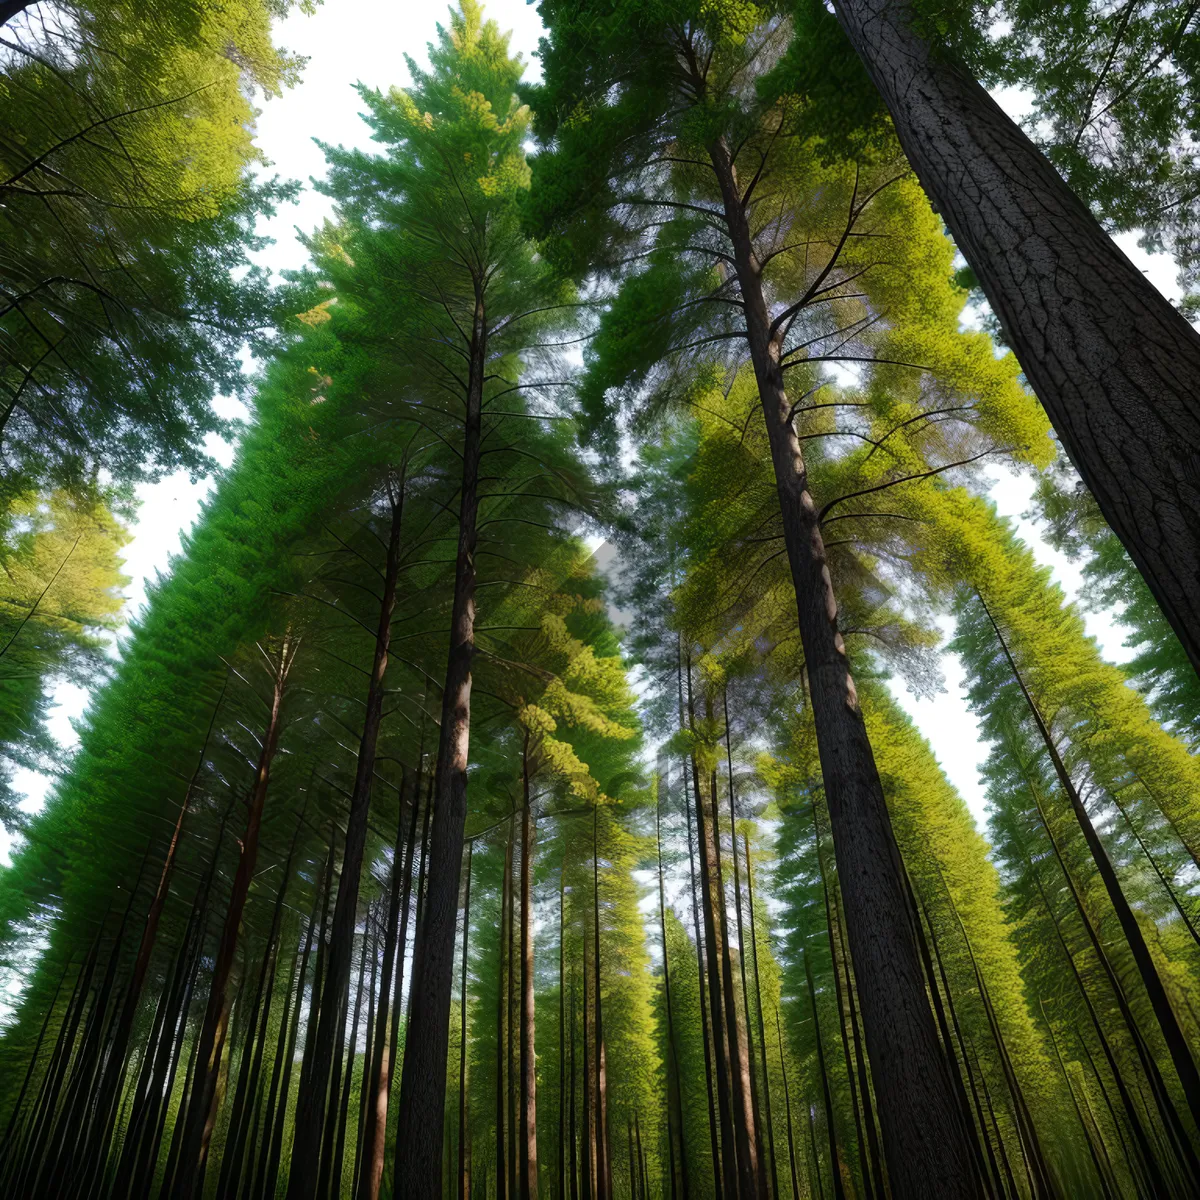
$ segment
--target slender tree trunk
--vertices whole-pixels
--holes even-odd
[[[347,1133],[350,1098],[353,1090],[354,1065],[357,1055],[356,1050],[366,974],[367,957],[376,958],[371,953],[373,942],[371,911],[368,907],[363,934],[363,945],[355,1001],[353,1008],[344,1075],[345,1081],[339,1096],[335,1090],[331,1090],[331,1103],[340,1098],[340,1110],[337,1115],[337,1136],[329,1173],[331,1188],[324,1191],[324,1195],[341,1196],[344,1173],[344,1158]]]
[[[509,1171],[506,1149],[506,1077],[505,1030],[507,1022],[506,983],[509,959],[508,940],[511,923],[509,916],[512,899],[511,889],[514,815],[510,820],[505,842],[505,852],[501,885],[501,912],[498,944],[499,948],[499,960],[497,966],[496,1049],[495,1138],[497,1200],[507,1200]]]
[[[755,1006],[759,1039],[767,1133],[767,1144],[770,1161],[771,1181],[771,1195],[779,1199],[779,1190],[768,1061],[762,998],[762,984],[758,960],[756,922],[752,869],[748,836],[744,836],[745,861],[750,919],[750,940],[755,987],[756,1002]],[[749,1008],[747,1004],[747,1020],[749,1020]]]
[[[261,825],[272,763],[278,746],[282,720],[282,706],[286,683],[296,652],[296,641],[285,635],[276,665],[270,716],[263,740],[237,867],[226,912],[226,919],[214,964],[207,1006],[199,1038],[199,1059],[188,1108],[188,1120],[182,1148],[182,1169],[176,1182],[177,1200],[192,1200],[206,1164],[208,1149],[215,1122],[219,1079],[232,1000],[229,984],[240,939],[243,913],[257,861]]]
[[[395,494],[388,483],[391,518],[372,666],[365,703],[365,714],[347,820],[344,855],[328,951],[328,969],[324,979],[312,1065],[297,1102],[295,1150],[289,1177],[288,1200],[312,1200],[319,1177],[316,1167],[330,1081],[338,1030],[334,1026],[340,1015],[337,998],[349,989],[353,932],[357,917],[361,870],[366,841],[378,740],[383,714],[384,690],[399,569],[404,500],[404,478],[401,474]]]
[[[851,1017],[851,1030],[855,1056],[855,1067],[862,1099],[872,1174],[876,1196],[883,1198],[888,1195],[884,1179],[871,1086],[863,1049],[857,1002],[856,986],[851,959],[847,949],[844,930],[844,917],[837,889],[835,889],[835,911],[840,953],[845,970]]]
[[[1053,909],[1032,863],[1027,861],[1027,867],[1032,875],[1043,905],[1053,925],[1060,948],[1070,967],[1091,1022],[1107,1061],[1128,1119],[1132,1133],[1151,1179],[1155,1195],[1167,1195],[1167,1186],[1132,1097],[1090,996],[1060,927],[1057,915]]]
[[[1023,679],[1002,632],[981,594],[979,598],[1007,662],[1017,682],[1052,763],[1060,785],[1066,795],[1127,941],[1181,1084],[1194,1121],[1200,1126],[1200,1074],[1146,942],[1141,926],[1122,889],[1114,868],[1056,746],[1054,739]]]
[[[565,1026],[565,858],[560,870],[559,943],[558,1062],[559,1071],[558,1102],[558,1151],[557,1155],[558,1183],[555,1200],[566,1200],[565,1176],[566,1165],[565,1126],[565,1099],[566,1095],[565,1076],[566,1065]]]
[[[298,1038],[300,1016],[303,1004],[309,959],[315,930],[318,946],[317,957],[320,961],[337,847],[331,837],[331,844],[309,920],[296,988],[291,1025],[283,1058],[283,1067],[269,1148],[263,1159],[264,1172],[256,1187],[256,1200],[265,1200],[276,1195],[283,1140],[290,1095],[290,1084]],[[316,921],[318,902],[321,907],[320,921]],[[319,984],[314,981],[313,994],[319,991]]]
[[[432,834],[430,884],[421,929],[421,976],[414,979],[415,1002],[403,1064],[397,1144],[404,1148],[405,1170],[397,1172],[395,1200],[436,1200],[437,1169],[441,1159],[442,1115],[444,1109],[449,1012],[452,988],[455,933],[465,820],[475,614],[477,517],[483,393],[487,356],[487,330],[483,293],[478,290],[470,342],[462,450],[463,464],[450,645],[443,695],[437,766],[436,800]]]
[[[378,993],[379,953],[379,934],[377,929],[371,961],[371,976],[368,991],[368,1008],[365,1029],[365,1041],[363,1063],[361,1074],[350,1196],[355,1198],[359,1195],[364,1162],[363,1150],[368,1110],[372,1095],[372,1067],[376,1060],[374,1041],[376,1029],[376,1006]],[[385,940],[394,934],[390,924],[384,931]],[[389,917],[393,914],[389,905]]]
[[[611,1152],[608,1119],[606,1054],[603,1019],[601,956],[601,932],[598,857],[598,804],[593,808],[593,906],[594,928],[593,948],[594,956],[594,1036],[596,1071],[596,1100],[597,1181],[596,1200],[612,1200]]]
[[[809,953],[806,947],[804,955],[806,982],[814,1027],[814,1034],[822,1092],[834,1195],[839,1200],[846,1200],[840,1165],[833,1105],[828,1071],[825,1060]]]
[[[511,1200],[518,1200],[520,1167],[518,1099],[521,1084],[519,1064],[520,1016],[520,982],[517,959],[518,951],[517,916],[517,879],[510,880],[510,898],[508,914],[506,981],[506,1075],[508,1194]],[[514,851],[514,868],[517,856]]]
[[[749,346],[770,443],[785,541],[796,596],[798,623],[837,858],[840,863],[851,953],[858,969],[866,1037],[878,1092],[883,1139],[894,1200],[961,1200],[978,1195],[966,1136],[925,990],[916,938],[916,917],[905,895],[900,857],[837,620],[837,611],[817,509],[809,490],[807,472],[783,377],[781,331],[773,329],[749,224],[730,149],[722,137],[710,146],[710,158],[719,184],[740,287]]]
[[[378,1200],[385,1157],[386,1131],[393,1056],[395,1045],[394,1019],[399,1013],[399,994],[403,971],[412,860],[415,842],[419,804],[420,777],[418,772],[410,801],[410,821],[407,845],[402,853],[404,775],[401,782],[389,899],[389,905],[378,1009],[376,1013],[368,1104],[361,1153],[364,1165],[360,1177],[357,1200]],[[395,975],[397,1001],[388,1009]]]
[[[1200,670],[1200,412],[1194,385],[1200,370],[1200,336],[1121,251],[1029,137],[954,59],[916,33],[909,0],[835,0],[840,21],[886,103],[909,161],[978,278],[1034,390],[1105,517],[1141,571],[1194,665]]]
[[[786,1126],[788,1137],[789,1160],[793,1200],[801,1200],[801,1192],[798,1179],[789,1085],[784,1054],[784,1045],[778,1011],[776,1006],[775,1015],[781,1075],[784,1089]]]
[[[821,836],[817,813],[817,807],[815,799],[812,805],[815,849],[821,881],[838,1015],[838,1026],[849,1086],[851,1104],[860,1159],[862,1163],[863,1184],[869,1196],[873,1195],[872,1182],[864,1159],[866,1148],[863,1125],[859,1104],[857,1079],[851,1059],[847,1027],[845,1001],[837,942],[835,938],[835,922],[829,884],[821,849]],[[936,997],[936,990],[930,993]],[[949,1044],[946,1040],[946,1045],[949,1053]]]
[[[723,1009],[722,974],[722,952],[713,877],[715,872],[712,825],[706,814],[697,759],[694,753],[691,758],[693,794],[696,811],[708,990],[721,1142],[722,1190],[729,1200],[742,1196],[738,1172],[737,1137],[735,1133],[732,1097],[730,1050],[727,1039],[727,1023]],[[695,716],[691,680],[690,657],[686,665],[688,720],[690,730],[695,737]]]
[[[712,813],[712,841],[717,925],[720,932],[722,993],[731,1076],[733,1111],[740,1194],[746,1200],[752,1200],[759,1195],[759,1185],[766,1187],[757,1145],[757,1130],[746,1030],[739,1018],[732,967],[732,951],[729,935],[720,824],[720,812],[716,758],[715,753],[709,788]],[[713,720],[711,696],[705,695],[706,717],[711,724]],[[735,851],[734,859],[736,871],[737,857]]]
[[[679,1181],[683,1200],[688,1200],[689,1192],[686,1145],[684,1133],[678,1057],[671,993],[670,966],[665,919],[665,891],[662,858],[661,813],[662,795],[666,788],[666,765],[660,761],[658,792],[656,796],[656,838],[658,889],[663,960],[664,996],[667,1030],[667,1050],[669,1196],[675,1200],[677,1185],[677,1170],[675,1152],[676,1137],[679,1141]]]
[[[520,1092],[520,1173],[519,1200],[537,1200],[538,1189],[536,1071],[533,917],[532,879],[535,832],[531,804],[528,768],[528,733],[526,733],[526,752],[524,756],[524,806],[522,816],[521,872],[521,939]]]
[[[688,800],[689,784],[689,767],[692,767],[692,793],[698,795],[694,774],[694,761],[685,755],[682,759],[682,801],[687,828],[691,902],[696,949],[702,1037],[704,1056],[713,1187],[717,1200],[722,1200],[723,1172],[721,1162],[721,1147],[719,1142],[717,1110],[714,1097],[713,1054],[706,996],[705,952],[698,907],[695,865],[697,855],[693,852],[691,807]],[[680,732],[689,727],[685,723],[682,644],[680,637],[677,641],[677,660],[676,664],[678,717]],[[688,693],[690,702],[690,667]]]
[[[595,1177],[597,1160],[596,1150],[595,1119],[593,1110],[592,1055],[589,1034],[589,985],[587,921],[585,915],[584,922],[582,975],[583,979],[582,990],[582,1059],[583,1085],[582,1108],[582,1128],[581,1135],[584,1140],[582,1175],[582,1200],[593,1200],[593,1182]]]
[[[473,853],[473,841],[467,846],[467,854],[463,926],[463,946],[460,991],[460,1046],[459,1069],[459,1151],[458,1160],[459,1200],[470,1200],[470,1161],[467,1098],[467,985],[470,921],[471,870]]]
[[[578,1145],[576,1123],[576,1082],[577,1078],[576,1065],[576,997],[573,971],[572,979],[570,1058],[569,1113],[569,1152],[570,1200],[579,1200]]]

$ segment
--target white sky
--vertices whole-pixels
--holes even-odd
[[[312,190],[309,180],[324,173],[324,158],[313,138],[337,144],[370,146],[369,135],[358,115],[363,107],[353,86],[358,82],[382,89],[409,81],[404,54],[426,63],[426,45],[435,35],[435,22],[446,22],[448,8],[441,3],[417,4],[407,0],[331,0],[310,17],[295,12],[277,27],[276,43],[309,59],[301,83],[282,97],[263,103],[256,138],[276,174],[307,184],[298,204],[287,207],[262,229],[277,240],[259,259],[274,271],[298,267],[306,260],[294,232],[316,228],[331,211],[330,201]],[[180,551],[180,532],[191,527],[212,481],[191,482],[182,474],[138,489],[142,504],[125,557],[125,571],[130,577],[127,612],[136,612],[145,600],[145,581],[168,567],[170,556]],[[917,701],[898,685],[896,695],[933,746],[946,771],[982,826],[985,816],[976,768],[987,748],[979,745],[975,721],[967,710],[959,665],[951,655],[942,655],[947,691],[932,700]],[[512,34],[512,47],[523,54],[535,78],[539,68],[532,56],[541,28],[535,6],[522,0],[492,0],[485,11]],[[50,728],[65,746],[78,741],[71,721],[84,711],[88,693],[70,684],[55,688]],[[1003,474],[991,493],[1004,514],[1017,519],[1027,508],[1032,485],[1030,479]],[[1051,550],[1027,521],[1018,524],[1040,560],[1051,565],[1059,582],[1074,596],[1079,582],[1078,569]],[[1166,295],[1174,296],[1174,267],[1162,255],[1151,261],[1131,235],[1117,240]],[[1124,632],[1102,617],[1088,617],[1088,627],[1111,659],[1119,662],[1128,655],[1120,645]],[[46,778],[25,772],[16,778],[30,812],[41,806],[48,784]],[[1023,116],[1021,94],[1008,92],[997,97],[1015,117]],[[218,441],[208,448],[224,464],[232,459],[232,447]],[[7,863],[10,840],[0,826],[0,864]],[[239,404],[219,401],[224,415],[238,415]]]

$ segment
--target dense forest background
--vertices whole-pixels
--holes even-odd
[[[430,46],[390,46],[405,86],[357,89],[369,141],[318,144],[325,211],[291,270],[268,269],[300,185],[276,176],[255,138],[258,116],[312,68],[279,46],[278,26],[312,17],[286,0],[4,0],[0,14],[0,815],[12,847],[0,889],[0,1188],[12,1197],[483,1198],[1151,1198],[1200,1196],[1200,405],[1196,400],[1196,4],[543,0],[536,72],[509,45],[502,4],[421,15]],[[213,478],[199,518],[131,616],[122,558],[155,481]],[[930,744],[898,697],[938,695],[945,651],[961,663],[978,745]],[[1073,600],[988,495],[998,474],[1029,490],[1030,522],[1084,581]],[[1168,257],[1179,276],[1172,304],[1116,248],[1115,233]],[[965,753],[979,760],[987,828],[982,830],[938,759]],[[53,736],[53,697],[68,685],[88,695],[72,747]],[[984,86],[1019,90],[1035,143],[990,98]],[[1093,612],[1120,625],[1120,666],[1086,631]],[[31,774],[50,780],[44,807],[22,803]]]

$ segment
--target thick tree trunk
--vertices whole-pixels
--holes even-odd
[[[1200,370],[1200,336],[1124,255],[1041,152],[965,69],[914,32],[909,0],[834,0],[840,21],[891,112],[902,148],[977,277],[1069,455],[1157,599],[1194,665],[1200,671],[1200,408],[1194,385]]]
[[[465,405],[459,526],[449,652],[442,703],[427,910],[421,924],[421,974],[413,980],[414,1005],[405,1046],[397,1140],[404,1154],[404,1169],[397,1172],[395,1200],[437,1200],[445,1094],[448,1024],[453,978],[455,934],[465,820],[475,616],[476,552],[483,388],[487,350],[487,332],[483,296],[478,293],[469,351],[469,371]]]
[[[401,782],[389,899],[389,905],[378,1009],[376,1014],[368,1105],[361,1153],[364,1164],[360,1176],[357,1200],[378,1200],[385,1158],[385,1148],[392,1065],[395,1048],[394,1017],[398,1015],[404,962],[412,865],[420,804],[420,773],[413,782],[407,846],[402,850],[404,777]],[[394,974],[396,997],[391,1005]]]
[[[285,636],[276,666],[271,708],[248,808],[247,823],[241,839],[241,850],[226,912],[226,918],[214,964],[206,1010],[198,1042],[199,1054],[182,1149],[182,1169],[176,1181],[177,1200],[191,1200],[203,1175],[216,1112],[219,1078],[232,999],[229,986],[241,933],[242,916],[256,866],[262,818],[270,777],[271,766],[278,746],[282,722],[282,706],[288,674],[294,660],[297,645],[290,636]]]
[[[522,818],[521,875],[521,941],[520,1087],[520,1173],[519,1200],[537,1200],[538,1185],[536,1072],[533,917],[532,879],[533,875],[534,829],[529,786],[527,745],[524,772],[524,805]]]
[[[1155,964],[1140,924],[1122,888],[1113,865],[1061,756],[1054,739],[1027,687],[1000,628],[981,594],[979,599],[1009,667],[1013,674],[1053,766],[1057,778],[1066,796],[1117,917],[1155,1014],[1194,1121],[1200,1126],[1200,1074]]]
[[[328,952],[328,969],[324,978],[312,1066],[297,1102],[295,1150],[289,1177],[288,1200],[312,1200],[320,1177],[316,1169],[337,1032],[335,1024],[340,1014],[337,1000],[348,987],[352,963],[353,932],[357,917],[361,870],[365,847],[378,740],[383,714],[384,689],[399,568],[405,480],[401,476],[396,494],[388,484],[391,518],[372,665],[365,703],[365,714],[347,820],[344,854]]]
[[[883,1138],[894,1200],[962,1199],[977,1195],[966,1137],[924,986],[912,911],[903,886],[901,861],[837,621],[837,610],[818,518],[782,374],[780,335],[773,331],[746,211],[729,148],[722,138],[710,146],[710,159],[718,179],[740,287],[749,346],[770,444],[786,547],[796,595],[798,621],[826,795],[843,886],[851,951],[858,969],[868,1047],[879,1095]]]

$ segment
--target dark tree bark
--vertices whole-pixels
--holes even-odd
[[[262,817],[270,778],[271,767],[278,745],[282,723],[282,708],[287,678],[295,657],[296,641],[285,635],[277,660],[270,712],[249,804],[246,826],[241,839],[241,850],[226,912],[226,919],[214,963],[207,1006],[198,1042],[199,1051],[198,1066],[193,1084],[182,1150],[182,1169],[176,1181],[177,1200],[191,1200],[203,1175],[215,1119],[219,1077],[232,1001],[229,986],[241,933],[242,916],[256,866]]]
[[[967,1139],[924,986],[916,938],[916,918],[903,887],[901,861],[840,631],[817,508],[810,492],[802,447],[794,426],[781,363],[783,333],[770,316],[744,198],[729,147],[723,137],[709,145],[709,157],[719,185],[740,290],[749,349],[769,439],[786,548],[795,591],[799,631],[837,860],[841,867],[851,953],[857,965],[867,1042],[880,1100],[881,1127],[895,1200],[960,1200],[977,1195]]]
[[[983,597],[978,596],[1009,668],[1013,674],[1053,766],[1058,781],[1069,803],[1129,947],[1181,1084],[1194,1121],[1200,1126],[1200,1074],[1147,944],[1140,924],[1121,886],[1113,865],[1061,756],[1054,738],[1025,682],[999,626]]]
[[[521,889],[520,968],[521,1001],[520,1008],[520,1163],[519,1200],[537,1200],[538,1186],[535,1012],[532,876],[535,832],[531,804],[528,767],[528,732],[523,760],[524,802],[522,818],[520,885]]]
[[[593,1185],[597,1162],[594,1111],[593,1113],[592,1057],[589,1034],[589,983],[587,917],[584,918],[582,977],[582,1066],[583,1082],[581,1135],[584,1140],[582,1175],[582,1200],[593,1200]]]
[[[1194,385],[1200,370],[1200,336],[1123,254],[1042,153],[963,67],[915,33],[909,0],[834,0],[839,19],[892,115],[902,148],[973,270],[1069,455],[1158,601],[1194,665],[1200,671],[1200,409]]]
[[[384,687],[399,571],[405,480],[401,473],[395,492],[390,480],[387,488],[391,517],[371,672],[366,697],[364,719],[346,828],[344,857],[332,927],[312,1065],[297,1102],[296,1135],[288,1191],[288,1200],[313,1200],[315,1185],[320,1181],[316,1165],[337,1035],[335,1024],[340,1014],[337,999],[348,989],[354,928],[357,918],[361,870],[365,848],[378,741],[383,715]]]
[[[429,888],[421,928],[421,973],[413,978],[413,1004],[402,1073],[397,1145],[403,1147],[404,1169],[397,1172],[395,1200],[437,1200],[445,1094],[448,1026],[453,977],[455,935],[465,820],[475,622],[476,558],[483,390],[487,358],[487,326],[482,285],[477,285],[475,309],[468,353],[468,383],[465,399],[459,522],[449,654],[443,692],[436,777]]]
[[[402,854],[403,804],[405,777],[401,780],[385,943],[374,1035],[369,1097],[361,1152],[363,1164],[356,1200],[378,1200],[385,1158],[385,1145],[392,1065],[395,1047],[395,1017],[399,1014],[411,881],[412,860],[415,846],[420,794],[420,774],[414,781],[410,803],[408,843]],[[390,1002],[395,975],[395,1002]]]
[[[565,863],[560,869],[559,943],[558,1054],[559,1059],[558,1102],[558,1148],[557,1161],[558,1177],[556,1193],[556,1200],[565,1200],[566,1193],[565,1180],[566,1160],[565,1097],[566,1093],[565,1080],[566,1061],[565,1050]]]
[[[760,1051],[767,1132],[767,1146],[770,1159],[771,1185],[771,1195],[779,1199],[779,1189],[768,1062],[757,945],[756,920],[754,901],[753,877],[748,836],[744,840],[745,862],[750,920],[750,943],[755,984],[756,1012]],[[747,1001],[747,1020],[749,1020],[749,1007]]]
[[[601,930],[598,862],[598,817],[599,805],[594,805],[593,810],[593,907],[594,933],[593,941],[594,961],[594,1038],[596,1077],[596,1091],[595,1104],[597,1157],[596,1200],[611,1200],[612,1192],[611,1149],[608,1121],[606,1053],[604,1036],[601,976]]]
[[[577,1078],[576,1063],[576,996],[573,972],[572,974],[570,1055],[569,1070],[570,1075],[569,1094],[569,1173],[570,1185],[569,1192],[570,1200],[579,1200],[578,1145],[576,1123],[576,1082]]]

